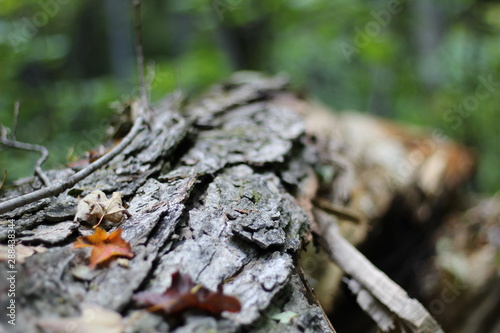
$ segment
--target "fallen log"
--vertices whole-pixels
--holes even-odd
[[[350,269],[347,253],[355,253],[364,265],[370,263],[343,238],[355,244],[365,241],[370,231],[384,226],[383,218],[398,195],[420,194],[419,200],[409,197],[409,202],[417,204],[417,216],[421,221],[469,176],[472,161],[464,150],[438,142],[402,177],[383,156],[407,158],[416,146],[403,140],[405,136],[385,123],[386,133],[378,127],[382,122],[354,115],[340,118],[286,91],[286,80],[281,77],[268,78],[250,73],[237,73],[223,84],[215,86],[206,94],[181,108],[176,98],[167,99],[148,116],[148,126],[142,127],[110,161],[54,197],[44,197],[3,213],[0,231],[0,241],[9,246],[9,235],[15,234],[15,243],[28,254],[15,264],[15,327],[4,321],[3,326],[18,332],[62,331],[76,327],[89,331],[101,324],[105,332],[204,332],[209,331],[334,332],[326,313],[332,310],[326,299],[341,282],[341,271],[327,276],[327,287],[316,295],[300,266],[300,252],[312,238],[324,242],[338,265],[351,275],[349,286],[359,296],[361,306],[376,302],[394,322],[402,322],[410,332],[441,332],[440,327],[422,305],[410,297],[384,274],[378,274],[381,284],[394,286],[402,297],[394,305],[384,290],[374,291],[370,278]],[[102,225],[109,232],[121,227],[123,239],[130,244],[135,257],[111,261],[108,265],[89,269],[88,250],[72,249],[76,238],[93,235],[92,226],[73,221],[79,199],[97,189],[108,195],[120,191],[131,215],[119,225],[104,221]],[[146,291],[160,294],[172,286],[172,275],[178,271],[214,293],[221,287],[224,294],[238,298],[242,309],[236,312],[224,311],[217,317],[193,308],[174,316],[145,311],[133,296]],[[2,194],[0,205],[18,196],[39,190],[43,185],[33,177],[17,182],[14,188]],[[65,179],[73,179],[78,170],[68,168],[45,172],[53,184]],[[455,153],[467,158],[467,164],[453,174],[447,171]],[[4,261],[0,288],[8,290],[9,261]],[[0,304],[7,307],[12,298],[3,292]],[[332,233],[329,223],[339,223],[340,233]],[[385,321],[375,319],[384,330],[393,327]],[[334,219],[327,223],[318,219],[322,213]],[[371,308],[371,316],[380,318],[382,312]],[[376,142],[394,150],[376,150]],[[394,137],[402,138],[398,144],[390,144]],[[322,269],[332,266],[325,261]]]

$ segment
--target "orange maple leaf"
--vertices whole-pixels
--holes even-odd
[[[89,267],[93,270],[97,265],[102,263],[115,257],[124,257],[131,258],[134,256],[130,244],[121,238],[122,228],[120,228],[108,235],[104,229],[96,228],[94,234],[90,236],[79,237],[73,244],[73,249],[87,247],[92,247]]]

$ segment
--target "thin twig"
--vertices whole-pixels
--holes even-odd
[[[136,39],[135,45],[136,51],[136,58],[138,69],[139,82],[141,91],[141,101],[145,107],[148,105],[147,91],[145,81],[144,64],[144,60],[142,42],[142,37],[141,14],[141,0],[133,0],[135,21]]]
[[[61,181],[56,184],[50,186],[0,203],[0,215],[16,208],[42,199],[51,196],[55,196],[74,186],[76,184],[106,164],[123,151],[125,147],[129,146],[132,141],[140,131],[144,123],[144,119],[140,114],[136,119],[132,128],[128,134],[124,137],[122,141],[109,152],[69,178],[65,181]]]
[[[12,128],[9,136],[6,128],[2,126],[1,130],[0,143],[6,146],[18,149],[39,152],[41,156],[37,161],[35,165],[35,173],[40,179],[45,186],[50,186],[50,180],[43,171],[41,167],[43,163],[48,159],[49,153],[48,149],[45,147],[40,145],[32,144],[21,142],[16,140],[16,133],[18,122],[19,113],[20,105],[20,101],[16,101],[14,106],[13,123]]]
[[[9,139],[4,136],[0,137],[0,143],[6,146],[14,148],[19,149],[30,151],[35,151],[40,153],[41,157],[37,161],[35,165],[35,172],[36,174],[46,186],[50,186],[50,181],[42,169],[41,166],[47,159],[49,155],[49,150],[45,147],[40,145],[24,143],[16,140]]]

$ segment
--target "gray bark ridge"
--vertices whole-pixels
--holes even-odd
[[[2,220],[15,220],[16,241],[26,245],[42,244],[50,248],[44,253],[37,253],[18,266],[16,298],[18,320],[14,332],[39,332],[38,321],[79,316],[82,302],[100,306],[120,313],[126,332],[206,332],[212,330],[220,332],[317,332],[334,331],[314,298],[297,265],[297,255],[309,226],[308,217],[288,189],[300,183],[308,166],[302,161],[304,126],[301,118],[293,111],[272,105],[273,94],[285,88],[286,80],[239,73],[183,110],[174,110],[175,101],[168,101],[154,110],[152,126],[138,134],[129,146],[107,166],[94,173],[57,197],[44,199],[13,210],[1,216]],[[92,234],[91,229],[72,221],[77,205],[76,193],[83,196],[98,188],[109,195],[115,191],[123,191],[131,216],[121,224],[124,239],[131,243],[135,256],[124,266],[113,260],[108,267],[88,270],[88,249],[72,249],[72,242],[79,236]],[[142,291],[162,292],[171,284],[170,275],[177,270],[189,275],[194,281],[214,290],[222,283],[224,293],[236,296],[243,306],[239,313],[224,313],[218,318],[190,311],[184,314],[184,320],[176,321],[138,309],[132,299],[133,294]],[[41,184],[33,177],[5,196],[14,196],[37,189]],[[47,171],[51,181],[74,174],[73,169]],[[8,232],[6,223],[0,226],[0,240],[5,243]],[[7,289],[7,277],[1,276],[0,289]],[[0,303],[3,307],[9,301],[3,292]],[[3,262],[2,275],[6,274],[7,268]],[[292,319],[283,320],[283,312]],[[113,231],[116,226],[103,224]]]

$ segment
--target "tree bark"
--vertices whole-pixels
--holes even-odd
[[[437,132],[431,135],[363,115],[351,113],[335,114],[320,105],[306,101],[286,91],[286,79],[241,72],[186,106],[174,94],[148,112],[130,120],[134,125],[128,135],[106,155],[92,164],[93,169],[107,161],[103,167],[91,172],[85,164],[80,171],[70,168],[45,172],[53,188],[59,191],[56,197],[44,197],[43,185],[37,177],[21,180],[0,198],[0,207],[24,203],[0,216],[0,243],[16,243],[17,261],[12,267],[8,259],[10,247],[0,245],[1,306],[4,310],[15,300],[16,326],[11,325],[7,316],[2,316],[3,329],[20,332],[335,332],[325,312],[354,331],[379,328],[383,331],[443,332],[428,310],[415,299],[425,288],[419,268],[433,261],[436,231],[451,208],[458,186],[469,178],[474,167],[473,155]],[[122,236],[131,246],[135,256],[130,260],[119,259],[90,270],[88,249],[73,249],[72,244],[78,237],[92,235],[91,226],[73,221],[79,198],[99,189],[108,195],[120,191],[131,216],[119,225],[107,221],[100,225],[109,231],[123,228]],[[132,299],[134,295],[143,291],[162,293],[171,285],[171,275],[178,271],[189,276],[194,282],[214,291],[221,285],[225,294],[237,297],[243,308],[237,313],[223,312],[219,317],[193,310],[169,317],[148,312]],[[333,300],[340,287],[344,272],[350,276],[344,280],[360,306],[370,317],[348,319],[353,312],[348,306],[333,308]],[[327,253],[298,254],[314,237]],[[41,193],[37,201],[9,200],[27,193]],[[364,246],[366,257],[350,244]],[[312,271],[307,263],[314,263],[319,272]],[[15,297],[10,296],[14,276]],[[306,277],[318,291],[317,298]],[[403,288],[389,279],[393,277]],[[432,290],[437,294],[445,289]]]
[[[11,300],[7,295],[10,271],[15,271],[15,327],[2,319],[4,328],[14,332],[65,331],[84,331],[88,327],[63,318],[78,318],[86,303],[119,313],[119,331],[134,332],[246,332],[334,332],[298,265],[298,253],[309,234],[309,213],[297,202],[296,193],[311,173],[312,151],[305,143],[305,127],[302,119],[296,112],[272,104],[274,96],[287,85],[283,78],[265,78],[239,74],[180,110],[174,97],[155,108],[149,126],[142,129],[125,149],[108,164],[56,197],[45,198],[12,210],[1,216],[0,241],[7,243],[12,223],[16,243],[29,246],[43,245],[49,249],[32,255],[11,269],[5,261],[1,270],[1,307],[5,310]],[[79,197],[98,189],[107,193],[122,191],[132,216],[121,223],[122,237],[131,244],[135,256],[127,263],[116,261],[94,270],[88,269],[88,250],[71,248],[76,237],[93,234],[90,227],[73,221]],[[174,271],[180,271],[211,290],[222,284],[224,293],[237,297],[243,306],[239,313],[224,313],[218,318],[188,310],[181,318],[167,318],[137,308],[131,296],[140,291],[163,292],[170,284]],[[3,195],[4,200],[39,189],[43,185],[34,177],[18,182],[16,187]],[[75,175],[75,169],[49,170],[47,174],[53,184]],[[104,228],[114,230],[117,226],[105,221]],[[95,310],[90,317],[100,315]]]

